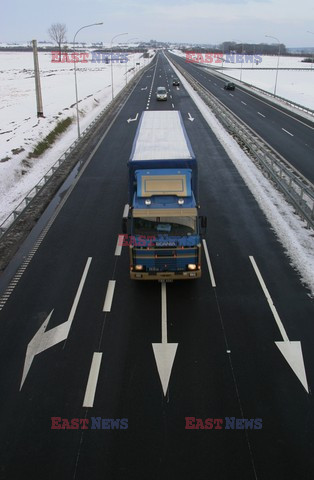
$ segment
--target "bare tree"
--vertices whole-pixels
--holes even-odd
[[[59,51],[59,55],[61,59],[61,46],[66,40],[66,33],[67,29],[65,24],[57,23],[56,24],[52,24],[50,28],[48,29],[48,33],[51,39],[57,43]]]

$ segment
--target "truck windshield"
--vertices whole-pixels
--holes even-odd
[[[166,234],[179,236],[196,234],[196,217],[190,217],[160,217],[138,218],[134,218],[134,234],[143,235],[162,234],[160,235]]]

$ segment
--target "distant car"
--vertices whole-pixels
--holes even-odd
[[[156,98],[158,102],[160,100],[167,101],[167,91],[165,87],[158,87],[156,93]]]
[[[229,90],[235,90],[235,84],[231,82],[228,82],[224,85],[224,89]]]
[[[179,80],[176,78],[174,78],[172,84],[174,86],[179,86],[180,84]]]

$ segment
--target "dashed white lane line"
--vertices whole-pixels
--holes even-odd
[[[104,305],[103,310],[105,312],[110,312],[111,310],[111,308],[113,297],[116,281],[114,280],[110,280],[108,283],[107,291]]]
[[[172,108],[174,108],[174,104],[172,102]]]
[[[247,105],[244,101],[241,101],[242,104]]]
[[[116,245],[115,254],[113,255],[117,256],[120,256],[121,254],[123,244],[124,236],[125,235],[118,235],[117,243]]]
[[[228,94],[233,97],[234,95],[230,93]]]
[[[206,241],[204,238],[202,241],[205,255],[207,262],[209,272],[212,286],[214,289],[216,286],[216,284],[212,267],[208,251]]]
[[[265,118],[265,114],[264,116],[261,112],[257,112],[258,114],[264,118]]]
[[[94,403],[95,394],[98,380],[100,368],[102,357],[102,353],[94,352],[91,367],[88,380],[83,403],[83,407],[87,407],[89,408],[93,407]]]
[[[283,127],[282,130],[288,134],[293,137],[295,135],[285,129]]]

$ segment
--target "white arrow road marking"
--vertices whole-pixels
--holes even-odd
[[[192,114],[188,113],[188,118],[190,121],[194,121],[194,118],[190,115]]]
[[[138,116],[138,113],[137,113],[135,118],[130,119],[132,118],[130,118],[126,121],[129,123],[137,120]]]
[[[281,320],[263,279],[258,268],[253,256],[249,256],[250,260],[260,283],[272,312],[281,334],[283,341],[275,342],[275,343],[286,360],[308,393],[309,393],[309,389],[307,381],[301,345],[301,341],[290,341],[285,330]]]
[[[161,286],[162,314],[162,343],[158,343],[152,344],[157,367],[161,382],[164,394],[166,396],[171,373],[175,357],[178,344],[176,343],[171,344],[167,343],[167,314],[166,291],[166,283],[162,281]]]
[[[93,355],[93,357],[90,371],[87,385],[84,399],[83,403],[83,407],[93,407],[95,395],[98,379],[101,362],[102,357],[102,353],[98,353],[96,351]]]
[[[67,321],[50,330],[46,331],[48,324],[53,312],[53,309],[28,345],[26,355],[20,388],[21,389],[31,366],[34,358],[37,354],[57,344],[58,343],[67,339],[76,311],[88,272],[92,260],[89,256],[73,303],[73,304]]]

